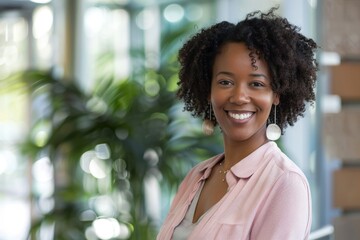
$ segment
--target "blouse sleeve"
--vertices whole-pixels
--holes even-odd
[[[279,178],[270,192],[268,197],[260,211],[256,217],[251,234],[250,239],[263,239],[276,240],[280,239],[293,240],[303,240],[308,238],[311,226],[311,200],[309,187],[305,177],[295,172],[286,172]]]

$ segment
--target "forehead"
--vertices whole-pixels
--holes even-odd
[[[234,69],[251,71],[256,72],[260,71],[266,73],[268,72],[268,66],[266,62],[257,54],[255,50],[254,51],[250,51],[246,44],[241,42],[230,42],[226,43],[221,47],[219,52],[215,58],[214,66],[213,71],[220,70],[225,68],[230,69],[234,68]]]

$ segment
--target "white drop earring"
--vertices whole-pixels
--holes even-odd
[[[269,140],[274,141],[278,140],[279,139],[281,135],[281,131],[280,127],[276,124],[276,106],[275,104],[274,117],[274,123],[268,125],[266,129],[266,135]]]
[[[209,119],[206,118],[206,112],[205,115],[204,120],[202,126],[203,133],[208,136],[212,135],[214,131],[214,124],[212,120],[212,107],[210,102],[209,105]]]

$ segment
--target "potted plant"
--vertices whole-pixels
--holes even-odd
[[[176,51],[160,60],[160,67],[156,69],[141,67],[126,79],[99,79],[98,83],[91,93],[86,93],[72,80],[65,80],[50,71],[28,71],[14,75],[2,81],[3,87],[15,86],[26,87],[32,99],[43,98],[43,115],[33,123],[30,132],[21,146],[23,153],[35,161],[47,158],[53,170],[53,190],[51,195],[44,197],[41,192],[33,191],[32,197],[39,215],[32,224],[30,234],[35,240],[41,229],[50,229],[54,235],[54,239],[154,239],[159,223],[160,218],[154,219],[151,207],[147,204],[152,195],[159,191],[167,194],[162,198],[165,207],[169,205],[170,198],[187,171],[197,162],[221,151],[221,145],[216,137],[209,138],[202,135],[200,123],[182,111],[182,106],[177,100],[175,95],[177,76]],[[162,43],[162,48],[175,49],[176,40],[189,29],[184,28],[166,36]],[[44,208],[43,202],[51,203],[50,207]]]

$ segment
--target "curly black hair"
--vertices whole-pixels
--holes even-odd
[[[287,19],[279,16],[274,13],[277,8],[272,8],[266,13],[256,11],[248,14],[244,20],[234,24],[224,21],[202,30],[190,38],[179,51],[178,59],[180,64],[178,97],[184,101],[185,105],[184,110],[191,111],[193,116],[209,119],[209,99],[211,88],[212,70],[215,59],[220,49],[225,43],[234,42],[242,42],[248,47],[252,64],[256,69],[256,61],[255,54],[264,59],[268,64],[271,77],[271,86],[273,91],[280,96],[280,102],[277,106],[276,122],[283,132],[287,125],[293,126],[299,116],[303,117],[306,107],[305,102],[313,104],[315,100],[316,73],[318,69],[318,64],[315,58],[315,51],[318,47],[314,41],[299,33],[300,28],[289,23]],[[269,118],[274,119],[274,113],[272,109]]]

